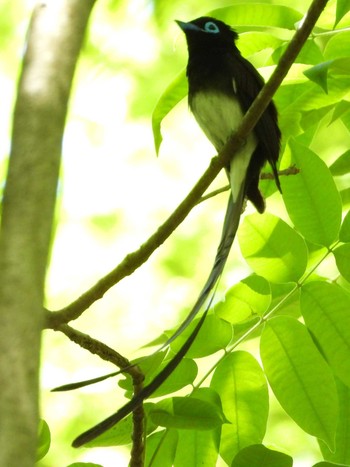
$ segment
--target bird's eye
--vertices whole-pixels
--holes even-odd
[[[219,33],[220,31],[218,26],[213,22],[210,21],[205,23],[204,28],[205,31],[211,33]]]

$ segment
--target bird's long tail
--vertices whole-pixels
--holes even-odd
[[[236,201],[234,203],[231,193],[228,202],[220,241],[215,258],[214,263],[207,280],[192,309],[176,331],[167,341],[163,347],[167,346],[177,338],[192,321],[199,312],[204,304],[207,300],[211,292],[217,283],[226,263],[230,251],[238,228],[244,199],[244,185],[243,183],[241,189]]]
[[[176,331],[168,340],[163,347],[169,345],[175,338],[181,334],[199,312],[217,283],[225,265],[237,231],[242,210],[245,190],[243,183],[239,193],[234,203],[231,193],[228,203],[220,241],[213,266],[206,282],[196,302],[188,315]],[[126,416],[132,412],[157,390],[166,379],[173,372],[187,352],[198,334],[209,310],[211,301],[210,301],[205,310],[201,318],[189,337],[177,353],[155,378],[127,403],[115,413],[109,417],[85,432],[75,439],[73,443],[73,447],[78,447],[94,439],[112,427]]]

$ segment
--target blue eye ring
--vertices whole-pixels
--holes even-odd
[[[220,32],[220,30],[218,26],[214,22],[210,21],[209,21],[205,23],[204,27],[204,31],[209,32],[207,33],[212,33],[216,34]]]

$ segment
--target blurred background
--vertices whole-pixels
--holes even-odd
[[[158,158],[155,153],[151,122],[152,112],[161,94],[174,77],[185,67],[187,60],[185,38],[173,20],[191,20],[215,8],[231,5],[234,0],[200,0],[173,1],[163,0],[101,0],[96,3],[90,23],[90,28],[76,73],[63,145],[63,160],[60,177],[52,257],[47,279],[47,308],[57,310],[68,304],[116,266],[126,254],[138,248],[171,213],[203,172],[215,152],[191,117],[185,100],[165,119],[162,130],[164,140]],[[117,285],[72,325],[109,345],[131,360],[138,355],[141,347],[178,322],[180,313],[193,303],[209,269],[219,238],[227,197],[225,193],[198,206],[169,240],[134,274]],[[102,463],[106,467],[128,465],[128,448],[103,448],[74,450],[68,446],[76,435],[115,411],[123,402],[123,393],[114,380],[73,393],[50,393],[51,388],[66,383],[94,377],[113,370],[112,366],[81,349],[59,333],[46,331],[43,338],[42,373],[42,417],[50,424],[52,444],[48,455],[38,463],[42,467],[60,467],[78,461]],[[26,33],[34,0],[2,0],[0,7],[0,192],[3,188],[10,142],[11,118]],[[315,440],[304,433],[277,406],[271,415],[265,444],[273,443],[293,456],[296,467],[307,466],[320,458]],[[236,244],[219,290],[248,274],[249,269],[241,259],[239,249]],[[284,218],[285,211],[277,194],[268,200],[268,210]],[[293,0],[293,8],[304,12],[310,1]],[[212,187],[217,188],[227,183],[222,175]],[[290,5],[290,0],[280,1],[271,3]]]

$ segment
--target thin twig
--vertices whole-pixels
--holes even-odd
[[[202,196],[199,200],[197,204],[199,204],[207,200],[220,194],[230,190],[230,185],[228,184],[216,190],[211,191],[211,192],[206,195]],[[301,171],[294,165],[286,169],[280,170],[279,169],[278,173],[279,177],[284,176],[295,175],[297,174]],[[274,180],[274,176],[273,173],[262,172],[260,176],[261,181],[262,180]]]
[[[143,388],[144,374],[137,365],[131,364],[129,360],[102,342],[95,339],[88,335],[77,330],[66,324],[63,324],[54,329],[63,333],[72,341],[91,353],[97,355],[102,359],[116,365],[132,378],[133,390],[134,395],[140,393]],[[133,415],[132,449],[130,463],[130,467],[141,467],[143,463],[144,437],[144,410],[142,404],[134,410]]]

